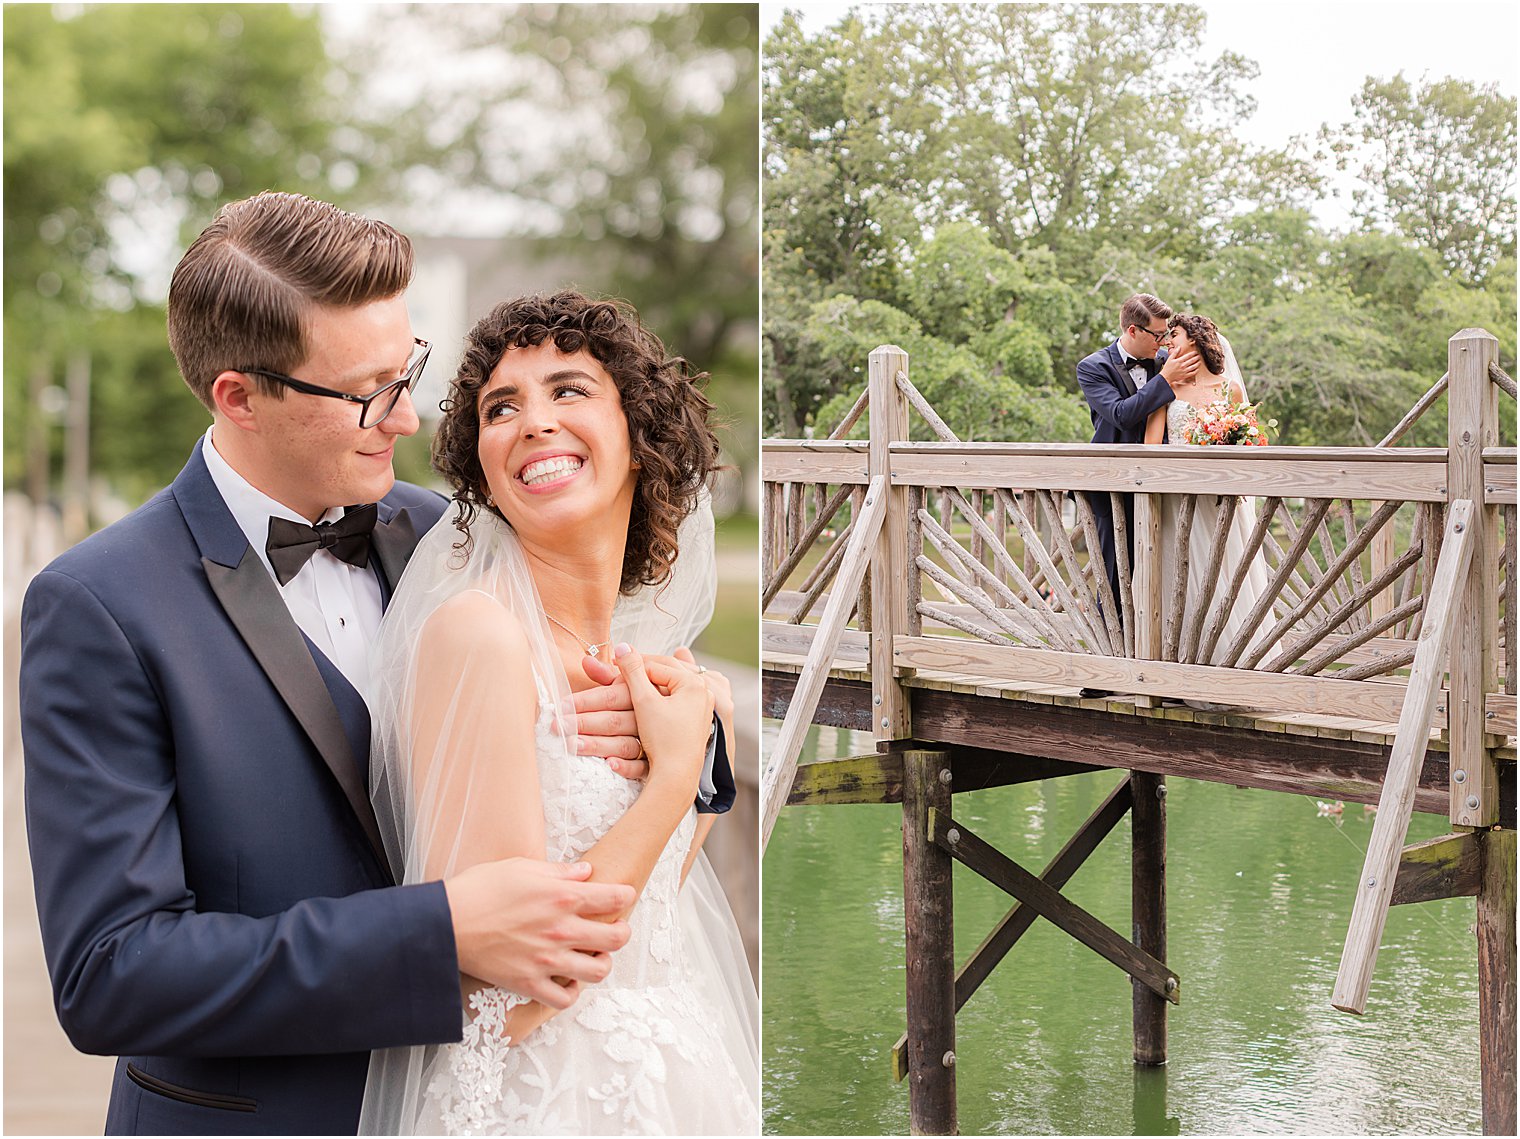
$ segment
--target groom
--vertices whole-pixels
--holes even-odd
[[[107,1134],[354,1133],[371,1049],[459,1040],[461,972],[564,1008],[606,973],[629,928],[611,918],[634,903],[630,887],[585,881],[591,869],[517,859],[478,865],[446,881],[396,886],[367,795],[369,716],[364,699],[368,645],[414,545],[446,507],[440,495],[393,481],[393,445],[420,425],[410,396],[428,349],[413,337],[402,296],[414,268],[409,240],[390,227],[296,195],[267,193],[225,207],[176,267],[168,303],[169,339],[184,378],[214,420],[175,482],[141,509],[62,555],[33,580],[23,606],[20,692],[27,818],[41,928],[59,1017],[73,1044],[87,1052],[119,1055],[106,1123]],[[577,697],[581,733],[607,735],[599,754],[637,755],[626,691],[617,686]]]
[[[1190,379],[1199,367],[1196,353],[1170,361],[1161,346],[1173,311],[1163,302],[1151,294],[1137,293],[1125,299],[1120,311],[1121,334],[1116,341],[1082,359],[1077,366],[1077,378],[1090,409],[1094,430],[1093,443],[1143,443],[1147,418],[1174,400],[1171,384]],[[1089,497],[1097,525],[1103,559],[1114,598],[1120,595],[1111,501],[1107,494],[1093,494]],[[1120,496],[1124,505],[1130,562],[1133,566],[1133,498],[1127,494]]]

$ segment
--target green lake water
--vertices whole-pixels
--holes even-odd
[[[1320,817],[1314,798],[1171,778],[1168,783],[1168,965],[1181,977],[1182,1003],[1169,1012],[1169,1064],[1157,1070],[1131,1063],[1131,985],[1123,972],[1039,919],[957,1016],[957,1078],[960,1128],[963,1134],[1476,1134],[1481,1132],[1473,898],[1394,907],[1388,920],[1364,1017],[1337,1012],[1328,1003],[1373,816],[1351,803],[1339,817]],[[764,856],[762,982],[765,1131],[775,1134],[907,1134],[908,1086],[891,1082],[889,1051],[904,1028],[903,909],[899,806],[786,807]],[[1034,873],[1042,868],[1122,776],[1103,772],[955,796],[956,818]],[[1124,820],[1076,874],[1064,893],[1122,934],[1130,931],[1129,819]],[[956,962],[962,964],[1012,901],[966,868],[955,867]],[[816,728],[803,758],[874,751],[869,737]],[[1416,814],[1408,842],[1447,833],[1444,817]]]

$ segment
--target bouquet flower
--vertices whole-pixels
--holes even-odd
[[[1268,445],[1267,430],[1276,428],[1277,420],[1269,419],[1263,425],[1258,416],[1258,405],[1232,403],[1227,399],[1215,403],[1191,408],[1189,417],[1184,427],[1182,442],[1200,446],[1222,445],[1263,446]]]

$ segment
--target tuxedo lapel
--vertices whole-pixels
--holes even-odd
[[[309,737],[340,786],[382,865],[387,864],[375,817],[340,715],[318,668],[273,581],[252,547],[245,544],[245,553],[238,565],[230,568],[205,557],[201,560],[209,582],[231,621],[269,679]]]
[[[1111,364],[1118,379],[1119,386],[1124,393],[1129,396],[1135,395],[1138,390],[1132,378],[1123,366],[1123,354],[1116,343],[1109,346],[1108,350]]]
[[[341,717],[306,644],[271,576],[226,507],[207,470],[199,445],[171,489],[200,548],[206,577],[230,621],[339,784],[382,866],[388,865],[374,813]]]
[[[384,515],[387,508],[381,504],[381,516],[377,519],[372,538],[372,549],[381,568],[383,601],[387,604],[418,541],[418,537],[409,510],[398,510],[387,519]]]

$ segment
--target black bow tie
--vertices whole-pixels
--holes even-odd
[[[1123,367],[1127,373],[1137,365],[1143,367],[1149,379],[1157,375],[1157,363],[1155,359],[1138,359],[1125,355]]]
[[[343,517],[334,522],[319,523],[315,527],[281,518],[270,517],[266,550],[280,585],[285,585],[299,572],[318,549],[325,549],[346,563],[362,568],[367,566],[370,554],[372,533],[377,517],[377,505],[373,503],[347,509]]]

